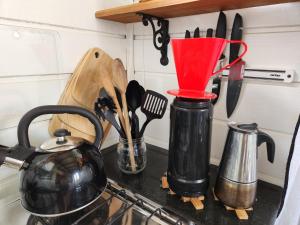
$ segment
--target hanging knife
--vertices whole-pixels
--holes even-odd
[[[227,92],[226,103],[227,117],[229,118],[232,114],[237,104],[239,97],[242,85],[243,79],[243,72],[244,64],[245,64],[241,59],[239,62],[234,65],[230,67],[229,71],[228,80]],[[235,16],[231,34],[231,40],[240,40],[242,39],[243,29],[243,21],[241,15],[237,13]],[[230,52],[229,63],[233,62],[233,61],[239,57],[240,44],[239,44],[233,43],[235,44],[230,44]]]
[[[207,30],[206,37],[212,37],[213,35],[213,29],[212,28],[208,28]]]
[[[226,16],[222,11],[219,14],[218,22],[217,23],[216,32],[215,36],[218,38],[226,38],[226,31],[227,27]],[[213,79],[213,85],[212,92],[218,96],[214,99],[212,101],[213,105],[214,103],[215,105],[219,98],[221,86],[221,80],[222,76],[221,75],[217,75],[217,77]],[[222,65],[223,60],[224,61],[225,56],[226,55],[222,54],[219,60],[219,66],[221,69]]]
[[[186,30],[185,35],[185,39],[190,38],[191,38],[191,35],[189,30]]]
[[[200,36],[200,31],[199,27],[197,27],[194,32],[194,38],[199,38]]]

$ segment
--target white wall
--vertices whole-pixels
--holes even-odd
[[[259,158],[258,166],[260,178],[282,186],[284,177],[286,161],[290,146],[292,135],[297,118],[300,112],[300,67],[300,3],[283,4],[229,11],[225,11],[229,30],[232,26],[234,15],[238,12],[243,16],[244,24],[244,40],[248,43],[249,51],[245,58],[247,68],[295,69],[298,75],[296,84],[285,84],[278,82],[245,79],[239,103],[234,114],[230,120],[244,123],[257,122],[262,130],[270,134],[276,142],[276,155],[274,164],[270,164],[267,160],[265,146],[259,147]],[[135,78],[145,85],[146,89],[152,89],[166,94],[166,90],[177,88],[176,74],[171,47],[169,47],[169,65],[164,67],[159,64],[160,53],[153,47],[151,28],[145,27],[140,23],[135,23],[133,27],[135,37],[134,44],[134,60]],[[221,96],[214,110],[213,133],[211,163],[218,164],[220,160],[227,132],[227,126],[226,107],[225,107],[227,80],[223,78]],[[198,25],[202,31],[204,37],[207,28],[216,28],[218,13],[200,15],[170,19],[170,31],[171,37],[183,37],[186,29],[193,31]],[[169,127],[169,110],[162,120],[153,121],[149,126],[146,133],[146,141],[168,149]],[[173,98],[168,96],[171,104]],[[228,35],[230,39],[230,30]]]
[[[17,144],[16,133],[16,127],[21,116],[27,111],[35,106],[47,104],[56,104],[69,76],[84,53],[91,47],[100,47],[113,57],[120,57],[126,65],[127,60],[126,33],[126,26],[122,24],[100,20],[94,17],[95,11],[104,8],[132,2],[128,0],[103,1],[99,0],[82,1],[76,0],[72,1],[62,0],[58,1],[46,0],[41,1],[37,0],[1,0],[0,5],[0,99],[1,104],[0,111],[0,144],[11,146]],[[14,199],[18,189],[16,171],[2,167],[0,171],[0,204]],[[48,138],[47,126],[50,116],[43,116],[35,121],[30,131],[30,138],[34,146]],[[108,141],[114,141],[113,135]],[[106,146],[112,143],[107,142]]]

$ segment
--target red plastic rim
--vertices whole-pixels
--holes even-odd
[[[193,99],[214,99],[218,96],[216,94],[212,93],[204,92],[204,91],[186,90],[180,89],[178,90],[168,90],[167,93],[174,96],[179,97]]]

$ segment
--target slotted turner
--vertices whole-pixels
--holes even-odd
[[[166,110],[168,101],[166,97],[156,92],[149,90],[147,90],[144,95],[142,100],[141,111],[145,114],[147,118],[143,125],[141,130],[139,133],[139,137],[142,137],[146,127],[151,120],[156,119],[161,119],[163,116]]]

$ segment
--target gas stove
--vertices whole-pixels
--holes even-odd
[[[57,217],[47,217],[49,218],[35,216],[24,210],[20,204],[20,200],[10,203],[5,209],[4,218],[0,218],[3,224],[18,225],[169,225],[167,224],[175,225],[196,224],[179,217],[179,216],[174,213],[164,208],[158,204],[138,194],[133,193],[129,190],[120,187],[117,183],[112,180],[109,180],[106,190],[97,201],[85,208],[77,212],[68,215]]]

